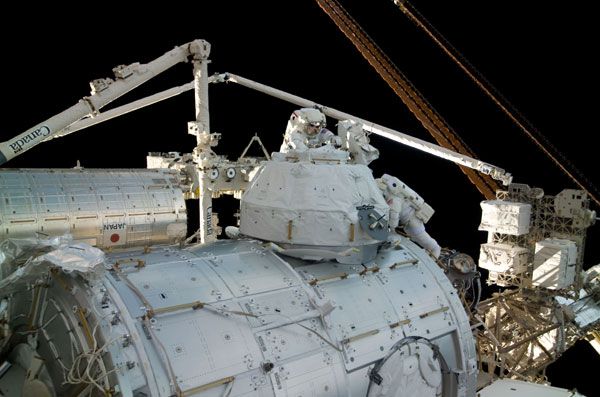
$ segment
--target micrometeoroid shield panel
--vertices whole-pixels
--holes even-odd
[[[67,233],[71,234],[75,240],[82,241],[98,247],[124,247],[174,242],[185,237],[187,214],[182,192],[178,184],[177,175],[168,170],[117,170],[101,169],[97,170],[77,169],[49,170],[43,169],[9,169],[0,171],[0,240],[8,238],[20,238],[61,235]]]

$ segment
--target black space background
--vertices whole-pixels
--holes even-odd
[[[430,136],[312,0],[274,2],[242,1],[189,2],[77,3],[70,6],[15,4],[0,13],[0,42],[2,46],[0,82],[1,123],[0,140],[5,141],[73,104],[88,93],[88,80],[109,76],[117,64],[150,61],[175,46],[201,37],[212,43],[210,73],[229,71],[431,141]],[[597,22],[589,2],[505,1],[413,1],[419,10],[543,133],[598,186],[600,181],[596,166],[598,97]],[[503,167],[515,175],[515,181],[542,187],[551,195],[573,184],[527,140],[421,32],[388,0],[356,1],[340,1],[468,144],[484,161]],[[196,140],[186,132],[186,122],[195,118],[191,92],[159,104],[35,148],[7,164],[11,167],[73,167],[78,159],[84,167],[144,168],[148,151],[191,151]],[[476,231],[480,219],[479,194],[454,164],[373,136],[372,143],[381,150],[381,158],[372,165],[376,176],[386,172],[397,176],[421,194],[437,211],[428,226],[431,234],[442,244],[478,256],[478,245],[485,240],[485,233]],[[224,135],[217,152],[236,158],[256,131],[271,152],[278,149],[288,116],[296,107],[234,85],[211,87],[211,129]],[[600,360],[586,343],[580,343],[547,371],[556,386],[576,388],[588,396],[600,395],[593,386]],[[117,105],[191,80],[191,65],[178,66],[117,101]],[[587,267],[600,262],[599,234],[597,225],[590,230],[586,257]],[[222,224],[234,222],[224,212],[234,201],[226,199],[221,204]]]

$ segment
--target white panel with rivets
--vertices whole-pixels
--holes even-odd
[[[306,293],[303,288],[299,286],[295,286],[281,290],[274,291],[242,298],[239,301],[240,306],[247,312],[257,317],[247,317],[252,327],[264,326],[272,323],[285,321],[302,315],[314,309]]]
[[[284,264],[281,260],[270,252],[262,254],[254,252],[243,253],[230,255],[223,255],[219,256],[214,259],[208,259],[209,265],[225,282],[229,287],[234,296],[242,296],[275,290],[288,287],[299,283],[298,277],[289,269]]]
[[[290,362],[278,366],[271,372],[271,380],[277,397],[325,397],[346,396],[350,395],[346,387],[345,376],[339,363],[339,359],[335,352],[327,351],[323,351],[316,354],[300,358]]]
[[[270,330],[258,332],[255,334],[260,347],[266,360],[274,363],[300,356],[310,352],[316,352],[328,347],[327,343],[322,339],[318,335],[328,338],[319,320],[308,320],[280,327]]]
[[[128,330],[147,352],[149,365],[144,367],[146,379],[168,379],[169,365],[183,395],[204,396],[363,396],[368,385],[367,370],[388,353],[394,344],[411,335],[423,337],[438,345],[449,366],[449,377],[461,381],[446,393],[450,397],[473,395],[476,370],[473,366],[475,351],[468,319],[452,285],[430,257],[413,243],[401,239],[379,250],[375,260],[362,266],[292,260],[288,263],[256,241],[226,241],[180,249],[175,246],[108,254],[107,262],[120,269],[107,274],[105,283],[110,283],[108,301],[121,300],[124,305],[119,318],[139,325]],[[103,335],[109,341],[112,335]]]
[[[213,302],[224,299],[229,299],[231,294],[221,279],[206,264],[203,260],[195,259],[190,261],[174,262],[164,264],[128,274],[129,280],[136,286],[155,309],[167,307],[194,302]]]
[[[245,372],[259,367],[262,360],[262,356],[244,317],[236,316],[231,317],[219,315],[207,310],[197,310],[159,316],[153,322],[154,333],[164,348],[173,370],[177,376],[179,385],[182,390],[188,390],[230,376]]]

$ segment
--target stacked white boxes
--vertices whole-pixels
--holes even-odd
[[[492,233],[506,234],[516,236],[527,234],[529,231],[531,212],[531,204],[509,202],[498,200],[491,200],[481,202],[482,214],[482,219],[478,230],[484,230],[489,232],[491,237]],[[494,273],[506,273],[516,275],[526,271],[529,260],[529,252],[527,248],[521,247],[513,244],[489,242],[481,245],[479,261],[479,266],[489,270]],[[489,237],[488,241],[493,241]]]

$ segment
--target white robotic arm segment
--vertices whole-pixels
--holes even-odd
[[[122,65],[113,69],[115,80],[109,78],[93,80],[90,84],[92,89],[90,96],[85,97],[73,106],[24,132],[16,137],[5,142],[0,142],[0,165],[28,150],[86,116],[94,115],[104,106],[178,63],[187,61],[190,56],[197,58],[207,57],[211,47],[205,40],[196,40],[181,46],[176,47],[155,60],[146,64],[135,63],[127,66]]]
[[[365,130],[419,150],[432,154],[436,156],[479,171],[489,175],[507,185],[512,181],[512,176],[503,169],[437,145],[385,127],[337,110],[320,105],[315,102],[265,85],[233,74],[228,73],[224,75],[224,81],[232,82],[295,104],[301,106],[319,106],[326,115],[335,119],[340,120],[352,119],[362,123]]]

